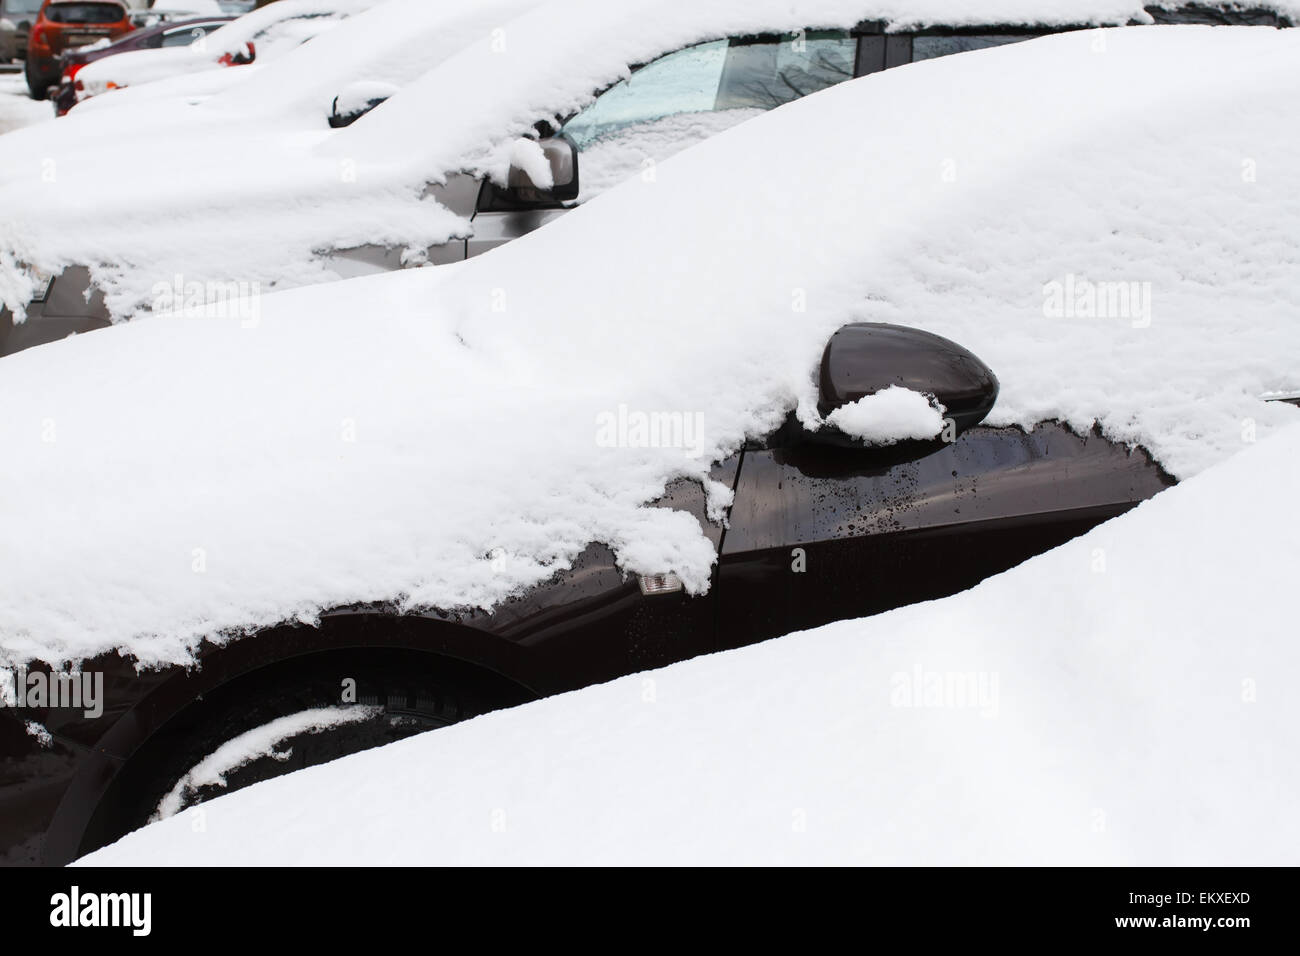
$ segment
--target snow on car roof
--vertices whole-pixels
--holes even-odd
[[[1063,547],[955,596],[690,661],[493,714],[263,783],[204,804],[206,831],[183,814],[136,832],[84,859],[86,865],[535,865],[539,864],[1288,865],[1299,840],[1293,763],[1260,756],[1294,753],[1300,736],[1300,701],[1287,690],[1300,669],[1291,593],[1298,522],[1293,502],[1300,428],[1293,427]],[[507,835],[482,823],[506,793]],[[1109,560],[1104,574],[1094,570],[1098,548]]]
[[[577,109],[633,65],[693,42],[735,33],[853,25],[864,20],[883,20],[892,28],[938,23],[1109,24],[1152,19],[1135,0],[921,0],[724,0],[554,0],[526,13],[486,6],[484,12],[501,18],[467,44],[465,30],[450,33],[459,55],[438,41],[429,73],[364,120],[332,136],[319,122],[337,88],[310,106],[304,98],[265,93],[262,106],[237,87],[192,108],[178,103],[164,115],[156,102],[132,103],[133,113],[78,118],[83,125],[47,124],[0,141],[0,256],[0,301],[20,315],[34,289],[27,266],[55,275],[68,265],[87,265],[118,319],[152,306],[154,286],[179,273],[193,280],[236,280],[281,288],[339,277],[328,253],[367,244],[419,250],[470,233],[471,225],[424,196],[425,187],[460,169],[499,169],[512,138],[529,130],[536,120]],[[401,20],[404,30],[427,29],[444,18],[474,16],[454,5],[424,4],[424,11],[386,4],[371,13]],[[282,80],[307,52],[301,49],[286,53]],[[1283,12],[1300,8],[1291,0],[1273,0]],[[104,202],[104,182],[113,182],[113,202]]]
[[[1300,135],[1288,115],[1299,88],[1300,33],[1240,27],[1115,30],[1100,52],[1088,35],[1068,34],[916,65],[833,87],[736,127],[661,164],[654,179],[626,182],[542,230],[467,263],[303,288],[229,304],[221,317],[151,317],[0,359],[0,527],[0,645],[9,659],[77,660],[118,647],[146,662],[185,660],[198,642],[356,602],[385,601],[404,608],[490,606],[550,576],[592,541],[610,544],[627,572],[677,571],[691,592],[706,589],[715,551],[692,516],[646,505],[676,476],[704,479],[710,462],[774,428],[794,405],[806,420],[815,415],[815,369],[826,339],[844,322],[869,319],[918,326],[963,343],[993,367],[1003,386],[990,422],[1028,426],[1050,417],[1148,446],[1176,476],[1189,476],[1297,417],[1296,408],[1256,397],[1298,387]],[[695,440],[678,446],[599,442],[597,423],[620,409],[694,416]]]

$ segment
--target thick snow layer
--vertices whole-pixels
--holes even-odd
[[[933,438],[939,435],[944,425],[942,406],[937,406],[932,397],[898,386],[892,386],[836,409],[826,418],[827,423],[848,435],[872,445],[890,445],[902,440],[920,440]]]
[[[155,111],[169,99],[188,105],[195,105],[238,84],[246,82],[266,68],[264,63],[255,63],[229,69],[205,69],[169,77],[163,80],[138,84],[112,91],[112,95],[98,95],[79,101],[72,109],[72,114],[80,119],[93,111],[139,105]]]
[[[31,291],[14,262],[27,262],[54,274],[69,264],[88,264],[119,319],[151,305],[153,285],[178,273],[195,280],[260,282],[264,288],[293,286],[337,277],[328,252],[368,243],[416,250],[470,233],[470,223],[447,216],[423,195],[426,185],[461,169],[490,170],[538,119],[568,115],[638,64],[693,42],[735,34],[851,25],[876,18],[895,28],[935,23],[1100,24],[1150,20],[1137,0],[652,0],[554,0],[522,13],[527,3],[438,4],[392,0],[370,11],[365,33],[346,23],[269,64],[257,84],[238,84],[224,96],[164,115],[154,103],[136,103],[134,115],[99,116],[99,126],[56,125],[2,144],[0,164],[0,300],[20,315]],[[351,79],[384,79],[403,85],[374,64],[420,62],[421,45],[403,42],[424,33],[431,55],[422,77],[364,120],[331,136],[320,121],[334,95]],[[104,178],[113,180],[115,202],[104,202]],[[441,20],[479,28],[432,30]],[[259,160],[231,167],[231,151]],[[371,64],[366,70],[338,71],[359,59]],[[318,89],[320,76],[335,78],[329,90]],[[57,170],[57,196],[50,187],[50,168]],[[264,15],[291,0],[282,0],[253,15]],[[1278,0],[1281,10],[1297,7],[1291,0]],[[310,90],[310,104],[292,94]]]
[[[1002,391],[989,421],[1030,426],[1050,417],[1146,445],[1179,478],[1192,475],[1298,415],[1257,395],[1300,387],[1300,132],[1288,118],[1300,86],[1300,33],[1256,29],[1138,28],[1111,32],[1101,54],[1087,35],[1066,35],[924,63],[835,87],[728,130],[524,238],[467,263],[311,287],[226,305],[226,318],[149,318],[0,359],[0,528],[0,641],[8,658],[76,659],[121,646],[145,661],[183,661],[202,636],[265,625],[353,602],[390,599],[401,606],[489,606],[549,576],[593,540],[611,544],[629,572],[676,571],[692,593],[706,588],[715,552],[692,517],[645,505],[675,476],[702,476],[710,461],[775,428],[795,405],[805,422],[816,419],[815,369],[828,337],[849,320],[914,324],[968,346],[998,374]],[[620,407],[699,417],[691,447],[604,447],[594,424]],[[1126,299],[1087,297],[1085,282],[1137,283]],[[1054,282],[1071,294],[1055,313]]]
[[[657,164],[677,153],[722,131],[761,114],[764,110],[748,108],[678,114],[652,121],[633,125],[597,140],[582,150],[580,158],[580,200],[584,202],[622,182],[638,175],[648,179],[653,177]]]
[[[885,864],[1294,865],[1300,861],[1300,825],[1294,812],[1300,781],[1292,756],[1300,745],[1300,662],[1291,597],[1299,519],[1293,505],[1300,427],[1292,427],[1087,535],[960,595],[688,662],[484,717],[254,786],[204,804],[202,829],[186,814],[139,831],[83,860],[88,865],[361,864]]]

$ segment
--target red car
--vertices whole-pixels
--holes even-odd
[[[29,34],[26,64],[26,80],[32,99],[46,99],[50,87],[59,82],[61,74],[60,57],[64,52],[105,39],[114,40],[134,29],[126,5],[118,0],[45,0]]]

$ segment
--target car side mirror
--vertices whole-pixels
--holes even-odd
[[[513,145],[503,198],[510,202],[522,205],[547,205],[576,199],[579,193],[578,156],[576,145],[566,135],[561,135],[538,140],[520,139]]]
[[[824,351],[820,367],[818,412],[824,419],[844,407],[895,386],[932,397],[942,406],[945,423],[943,437],[950,439],[981,422],[994,405],[1000,388],[993,371],[971,352],[948,339],[914,328],[878,323],[857,323],[843,326],[830,339]],[[860,444],[854,439],[830,425],[805,433],[808,440],[837,444]]]
[[[330,113],[328,117],[328,125],[332,128],[345,128],[399,92],[398,87],[393,84],[380,81],[358,81],[349,84],[333,99]]]

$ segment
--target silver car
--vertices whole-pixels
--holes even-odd
[[[25,59],[29,32],[42,4],[42,0],[0,0],[0,63],[8,63],[18,59]]]

